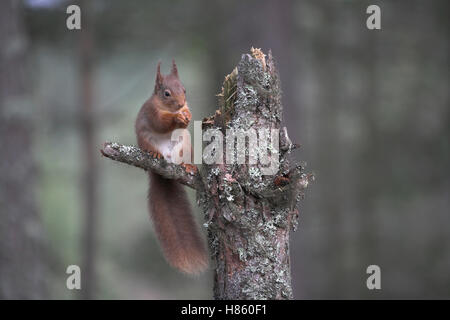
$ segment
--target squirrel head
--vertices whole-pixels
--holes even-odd
[[[170,74],[166,75],[161,75],[160,68],[161,62],[158,62],[156,79],[154,91],[154,95],[158,97],[164,106],[170,111],[175,112],[182,108],[186,103],[186,91],[184,87],[179,78],[178,71],[176,64],[174,60],[172,60],[172,69]]]

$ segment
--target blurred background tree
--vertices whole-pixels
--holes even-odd
[[[5,1],[0,4],[0,39],[2,43],[0,55],[0,146],[2,157],[0,164],[0,206],[1,210],[0,223],[0,299],[37,299],[46,297],[47,293],[46,286],[46,253],[43,246],[44,238],[40,217],[38,213],[35,196],[36,180],[36,167],[33,153],[34,131],[33,115],[34,109],[30,89],[30,84],[26,68],[29,45],[28,38],[24,29],[22,11],[18,3],[13,1]]]
[[[171,59],[176,58],[195,120],[213,114],[222,80],[251,46],[272,50],[279,67],[284,95],[285,121],[293,141],[302,144],[297,158],[308,161],[317,178],[301,207],[300,226],[292,238],[292,269],[295,298],[449,298],[450,277],[449,152],[449,5],[447,1],[380,1],[382,30],[366,29],[366,8],[373,2],[352,0],[320,1],[208,1],[204,0],[182,1],[89,1],[89,10],[81,3],[62,0],[28,0],[2,2],[1,21],[1,150],[0,280],[3,297],[20,297],[27,285],[17,280],[7,295],[5,279],[22,279],[27,275],[40,289],[28,297],[76,298],[78,293],[65,289],[66,267],[70,264],[84,265],[90,248],[96,248],[91,282],[96,284],[88,298],[211,298],[211,274],[189,279],[166,266],[155,240],[146,210],[147,177],[139,170],[108,161],[96,166],[82,154],[106,140],[134,143],[134,119],[141,105],[152,93],[157,60],[163,61],[163,71],[168,72]],[[88,105],[82,94],[85,81],[80,63],[81,45],[79,39],[91,31],[93,51],[89,53],[92,100],[88,118],[79,117]],[[371,264],[380,265],[382,274],[382,290],[374,292],[366,289],[366,267]],[[82,12],[82,31],[66,29],[66,7],[78,3]],[[97,223],[86,224],[90,199],[95,191],[98,197],[93,206]],[[34,261],[30,270],[13,267],[23,261]],[[37,180],[27,173],[36,161]],[[82,121],[88,121],[95,133],[88,135]],[[84,25],[84,14],[89,14],[91,29]],[[87,187],[86,179],[90,177],[98,186]],[[46,254],[36,250],[42,243],[46,245]],[[49,295],[37,293],[47,285]],[[6,59],[11,52],[15,52],[13,61]],[[30,202],[35,192],[37,203]],[[14,11],[6,10],[13,3]]]

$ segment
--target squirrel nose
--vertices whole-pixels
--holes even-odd
[[[178,107],[180,109],[185,105],[183,104],[179,104]]]

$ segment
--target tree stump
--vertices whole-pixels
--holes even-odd
[[[136,147],[106,142],[100,152],[107,157],[148,170],[153,170],[167,178],[175,179],[197,191],[197,202],[203,211],[210,253],[214,269],[214,299],[293,299],[291,280],[289,246],[289,232],[296,229],[298,218],[297,205],[313,176],[305,173],[302,165],[290,165],[288,156],[297,146],[290,141],[286,128],[281,128],[282,112],[280,83],[271,53],[267,57],[258,49],[252,49],[250,54],[243,54],[236,69],[226,77],[219,98],[219,107],[214,116],[202,120],[203,140],[212,141],[203,151],[204,162],[198,171],[186,171],[183,166],[169,163],[162,159],[156,159]],[[239,133],[243,133],[244,139],[239,142]],[[219,135],[227,139],[223,144]],[[265,155],[265,161],[257,156]]]

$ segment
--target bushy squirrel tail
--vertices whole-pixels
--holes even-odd
[[[154,227],[165,256],[170,265],[187,274],[199,274],[207,268],[208,264],[208,254],[205,246],[205,242],[201,235],[193,216],[192,211],[186,192],[181,184],[173,180],[165,178],[153,172],[149,172],[150,183],[149,196],[149,208]]]

